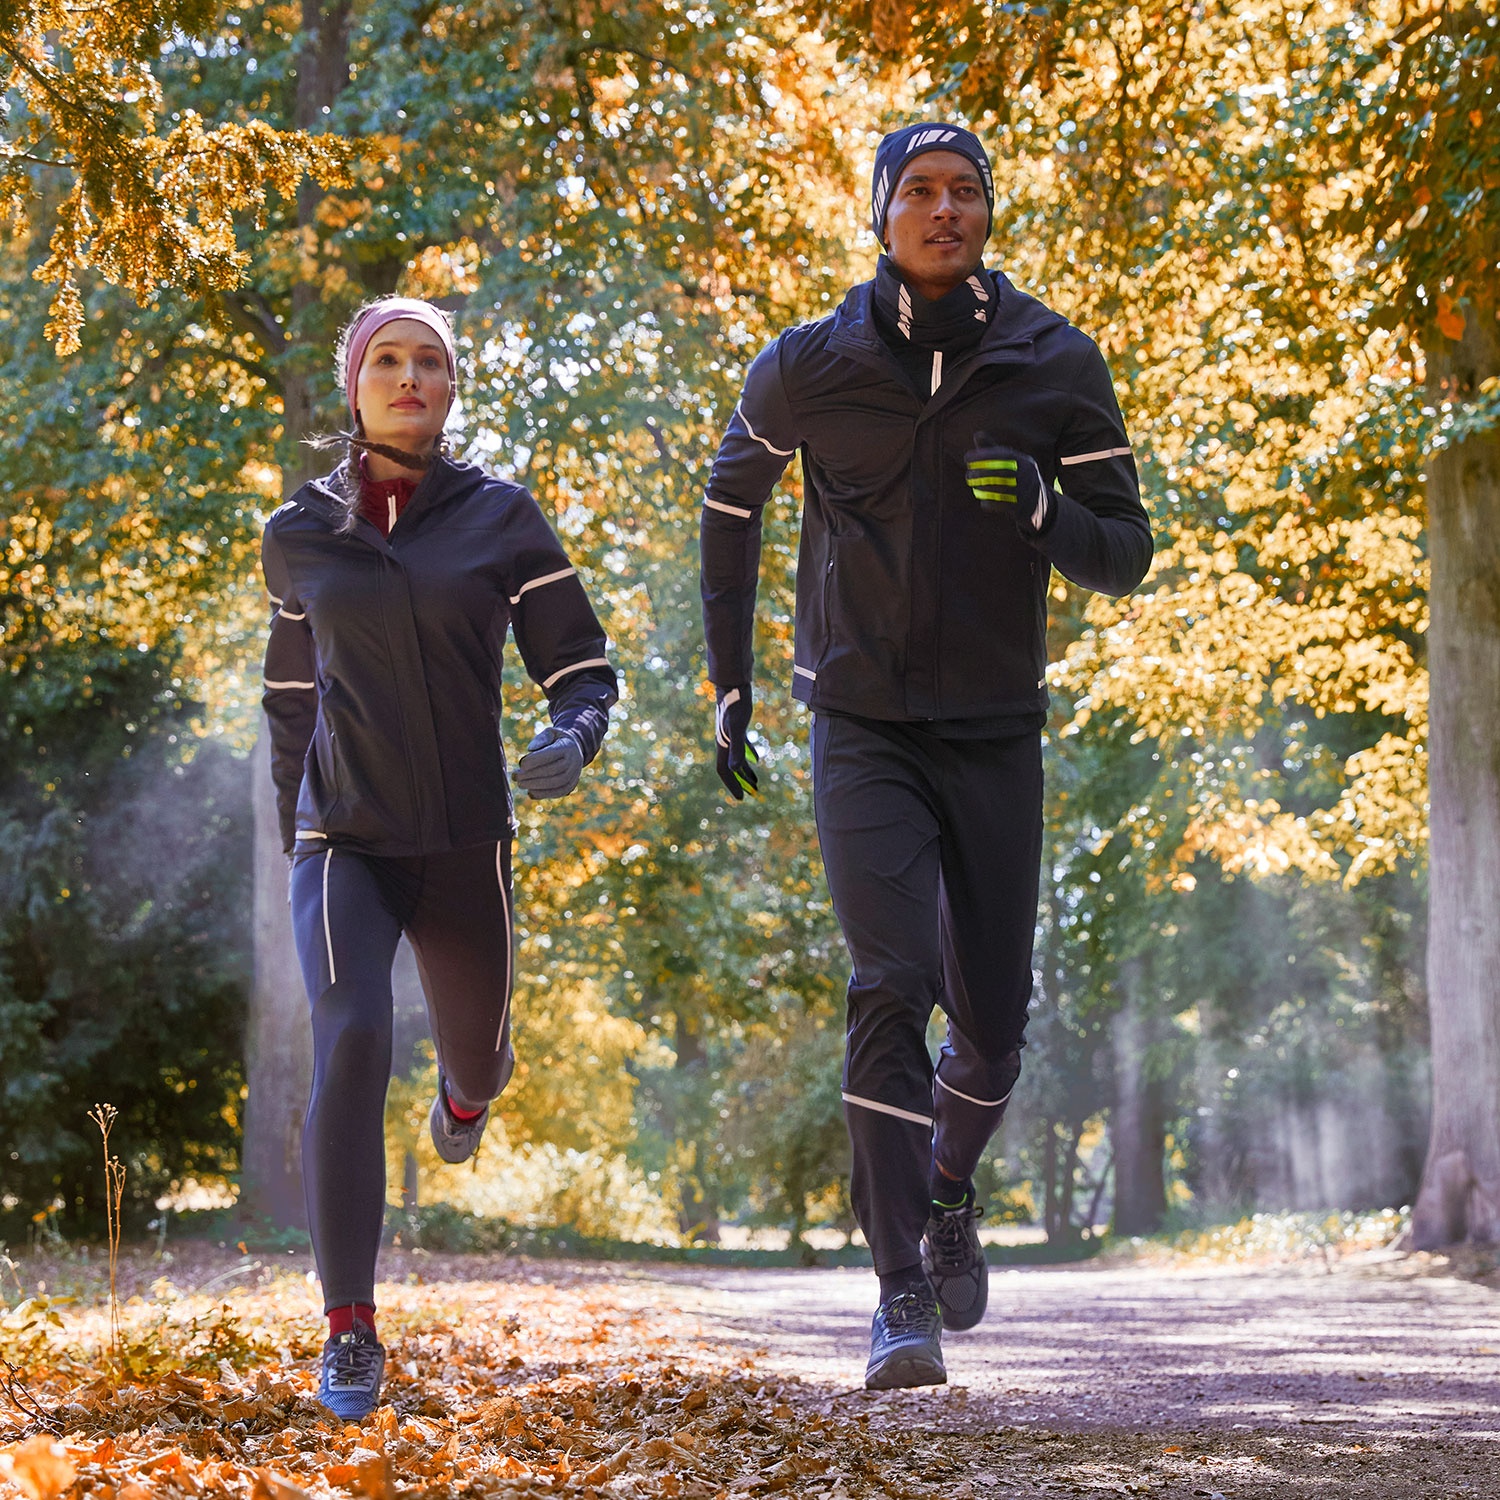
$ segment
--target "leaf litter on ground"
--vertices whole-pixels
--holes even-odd
[[[388,1356],[382,1405],[362,1424],[340,1423],[316,1402],[317,1360],[325,1330],[306,1276],[267,1272],[256,1285],[196,1294],[162,1277],[124,1304],[117,1369],[109,1366],[107,1306],[85,1304],[29,1330],[19,1375],[33,1405],[0,1409],[0,1496],[11,1488],[32,1500],[74,1495],[126,1500],[167,1492],[282,1500],[352,1494],[382,1500],[399,1495],[666,1497],[683,1500],[743,1500],[780,1493],[848,1500],[877,1495],[935,1497],[953,1488],[927,1484],[906,1460],[902,1441],[882,1436],[868,1413],[841,1414],[828,1390],[757,1372],[753,1355],[732,1364],[702,1345],[699,1328],[652,1289],[549,1266],[545,1278],[511,1280],[502,1261],[490,1280],[381,1286],[379,1321]],[[37,1431],[36,1412],[46,1413],[53,1430]]]
[[[684,1309],[678,1290],[650,1272],[507,1257],[388,1255],[378,1296],[388,1369],[382,1406],[362,1424],[338,1422],[314,1400],[324,1327],[306,1262],[239,1259],[188,1245],[163,1275],[164,1260],[139,1252],[121,1260],[122,1334],[110,1364],[108,1307],[94,1268],[52,1267],[34,1294],[0,1317],[0,1354],[13,1373],[0,1392],[0,1500],[144,1500],[231,1496],[239,1500],[439,1500],[514,1500],[545,1495],[597,1500],[743,1500],[787,1494],[801,1500],[986,1500],[1025,1495],[1154,1496],[1161,1500],[1312,1500],[1336,1474],[1341,1495],[1405,1500],[1412,1475],[1451,1474],[1454,1491],[1473,1492],[1474,1445],[1457,1440],[1351,1441],[1344,1432],[1168,1430],[1137,1412],[1127,1425],[1054,1432],[1035,1422],[1008,1426],[991,1399],[962,1386],[875,1394],[858,1388],[864,1349],[850,1347],[847,1387],[773,1368],[765,1350],[747,1352]]]

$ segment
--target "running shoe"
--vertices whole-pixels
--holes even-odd
[[[977,1227],[984,1211],[970,1200],[953,1208],[934,1203],[922,1244],[922,1264],[932,1284],[945,1328],[956,1332],[972,1329],[983,1317],[987,1307],[988,1269]]]
[[[488,1106],[472,1120],[460,1120],[452,1112],[449,1102],[445,1077],[440,1071],[438,1092],[430,1111],[429,1120],[431,1136],[439,1157],[446,1163],[459,1164],[473,1156],[477,1150],[488,1119],[489,1110]]]
[[[946,1383],[947,1377],[941,1351],[942,1319],[936,1299],[928,1287],[913,1287],[881,1302],[873,1318],[871,1337],[871,1352],[865,1376],[866,1389],[880,1390]]]
[[[324,1345],[321,1375],[317,1398],[334,1416],[346,1421],[358,1421],[374,1411],[378,1403],[386,1354],[374,1332],[357,1321],[351,1331],[329,1338]]]

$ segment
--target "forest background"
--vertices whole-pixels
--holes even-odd
[[[959,0],[855,0],[855,4],[302,0],[301,6],[131,0],[102,15],[23,0],[0,12],[0,347],[3,351],[0,549],[0,1240],[96,1228],[105,1208],[91,1104],[112,1101],[132,1222],[157,1218],[159,1196],[230,1190],[258,1222],[297,1223],[296,1131],[309,1063],[257,717],[265,605],[256,552],[264,517],[320,463],[300,439],[340,422],[329,351],[359,301],[390,290],[434,298],[454,313],[460,348],[459,448],[535,491],[589,580],[626,687],[607,746],[574,798],[520,809],[518,1072],[477,1170],[440,1174],[421,1137],[432,1081],[407,975],[390,1120],[393,1200],[659,1242],[714,1235],[722,1222],[849,1226],[838,1081],[845,958],[823,885],[812,824],[805,720],[787,693],[798,496],[795,464],[768,521],[758,648],[762,799],[731,806],[715,779],[696,594],[696,517],[705,476],[749,358],[782,326],[827,312],[874,265],[865,191],[878,134],[914,118],[967,117],[994,146],[998,206],[988,259],[1096,337],[1116,378],[1159,542],[1149,582],[1117,603],[1053,587],[1046,858],[1026,1080],[980,1180],[987,1199],[1063,1243],[1106,1221],[1124,1235],[1260,1209],[1415,1205],[1418,1243],[1500,1238],[1500,722],[1500,161],[1495,3],[964,4]],[[543,703],[530,683],[511,682],[507,745],[524,746]]]

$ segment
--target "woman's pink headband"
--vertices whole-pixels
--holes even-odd
[[[370,342],[379,329],[394,321],[406,318],[422,323],[436,334],[446,354],[451,391],[456,388],[456,357],[452,330],[445,316],[433,305],[417,299],[391,297],[384,299],[367,309],[357,322],[348,340],[344,375],[346,391],[351,417],[357,417],[356,390],[359,373]]]

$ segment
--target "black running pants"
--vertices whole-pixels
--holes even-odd
[[[332,848],[295,855],[290,893],[296,946],[311,1008],[314,1057],[312,1088],[303,1131],[302,1162],[311,1236],[326,1308],[374,1302],[375,1267],[383,1221],[386,1181],[384,1107],[391,1066],[393,1007],[391,972],[402,932],[412,944],[426,998],[438,1063],[449,1082],[450,1097],[462,1108],[479,1109],[502,1091],[514,1068],[509,1030],[513,959],[509,840],[410,859],[374,857]]]
[[[1017,1078],[1030,995],[1042,835],[1042,784],[1040,731],[999,739],[946,739],[911,724],[819,713],[813,726],[813,767],[818,831],[831,897],[851,957],[843,1095],[852,1148],[851,1200],[880,1274],[915,1264],[929,1211],[932,1160],[959,1179],[971,1173],[999,1124]],[[934,1069],[925,1036],[935,1005],[947,1015],[947,1034]]]

